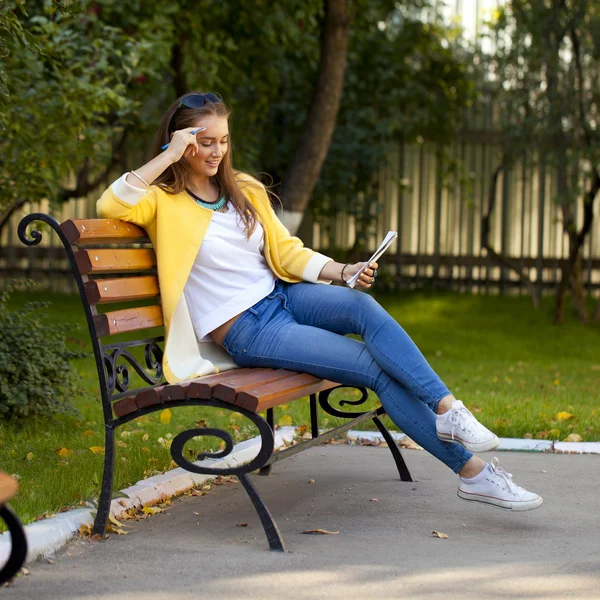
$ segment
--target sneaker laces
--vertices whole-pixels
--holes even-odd
[[[498,462],[499,462],[497,457],[493,457],[489,464],[491,471],[496,475],[503,479],[506,484],[509,491],[516,495],[520,487],[512,481],[512,474],[507,472],[503,468],[498,466]]]
[[[471,428],[484,428],[475,418],[469,410],[464,405],[451,409],[450,420],[452,424],[451,435],[454,442],[454,435],[456,431],[456,426],[458,425],[462,431],[467,431],[467,423],[469,420]]]

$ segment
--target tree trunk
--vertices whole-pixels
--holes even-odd
[[[334,130],[342,94],[348,46],[349,32],[348,0],[324,0],[324,19],[321,34],[321,49],[317,81],[312,96],[305,126],[293,159],[283,180],[281,194],[284,206],[281,216],[282,221],[293,235],[297,231],[327,155]]]
[[[583,257],[580,253],[575,264],[571,281],[571,289],[574,306],[577,312],[580,322],[587,324],[589,321],[589,315],[586,304],[585,288],[583,278]]]
[[[4,227],[8,222],[13,213],[20,208],[30,200],[26,199],[24,200],[19,200],[15,202],[10,205],[4,210],[0,216],[0,234]]]
[[[481,223],[481,247],[486,250],[491,258],[498,263],[510,269],[517,274],[519,278],[526,286],[533,302],[534,308],[539,309],[540,305],[540,293],[525,271],[520,266],[499,253],[491,246],[489,239],[491,217],[495,208],[497,182],[500,174],[505,168],[504,157],[492,174],[492,179],[490,185],[488,200],[488,211],[482,216]]]

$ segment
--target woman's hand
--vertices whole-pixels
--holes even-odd
[[[185,129],[175,131],[172,135],[170,140],[169,147],[165,150],[165,154],[168,154],[172,163],[178,162],[181,158],[190,154],[194,155],[199,150],[196,135],[191,133],[199,128],[197,127],[190,127]]]
[[[378,267],[378,263],[373,261],[361,274],[355,285],[367,289],[369,289],[373,284],[376,274],[375,272]],[[350,264],[344,269],[344,280],[346,282],[360,270],[366,263],[364,261],[350,265]]]

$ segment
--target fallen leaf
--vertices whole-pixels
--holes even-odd
[[[128,532],[121,528],[117,527],[115,527],[109,524],[106,529],[107,532],[114,533],[120,535],[126,535],[130,532]]]
[[[34,457],[34,453],[32,452],[28,452],[26,456],[26,460],[30,462],[32,461]]]
[[[303,424],[296,428],[296,434],[298,437],[302,437],[304,434],[308,432],[308,426],[307,424]]]
[[[198,512],[193,512],[194,515],[198,516],[201,514]]]
[[[30,575],[30,571],[24,567],[21,567],[21,568],[18,574],[19,575],[27,576]]]
[[[309,478],[308,483],[314,484],[315,482],[315,480],[314,479],[310,479]]]
[[[236,527],[241,527],[243,528],[248,527],[248,523],[239,523],[241,524],[236,524]]]
[[[126,448],[128,447],[127,443],[126,443],[121,440],[116,440],[115,442],[116,446],[120,447],[121,448]]]
[[[194,496],[202,496],[206,494],[207,493],[202,491],[196,490],[192,490],[191,495]]]
[[[85,431],[81,434],[84,436],[90,437],[95,435],[95,433],[93,430],[89,429]]]
[[[51,558],[47,558],[47,563],[53,565],[55,564],[55,561]]]
[[[576,433],[572,433],[566,437],[563,441],[564,442],[581,442],[582,440],[582,436]]]
[[[72,450],[68,448],[64,447],[63,448],[59,448],[55,451],[60,457],[65,458],[71,455],[72,454]]]
[[[306,534],[314,534],[329,535],[327,534],[335,535],[341,533],[338,531],[329,531],[324,529],[318,528],[316,529],[306,530],[301,533]]]
[[[398,441],[398,446],[402,447],[402,448],[418,450],[423,450],[423,448],[407,436],[405,436],[405,437]]]
[[[434,530],[432,533],[432,535],[441,539],[448,539],[448,535],[442,532],[439,532]]]
[[[171,420],[172,414],[171,410],[167,408],[160,412],[160,422],[163,424],[167,425],[169,424]]]
[[[284,415],[279,419],[278,424],[280,426],[291,426],[293,421],[292,422],[292,417],[289,415]]]
[[[149,514],[153,515],[159,513],[164,512],[165,509],[156,507],[143,507],[142,512],[145,514]]]
[[[93,446],[88,449],[94,454],[98,454],[104,452],[105,450],[104,446]]]
[[[373,502],[379,502],[379,499],[375,498],[371,498],[370,501]]]
[[[567,411],[562,411],[557,414],[556,417],[559,420],[568,420],[572,419],[576,415],[566,412]]]
[[[89,523],[87,524],[81,524],[78,530],[80,536],[90,536],[92,532],[92,525],[93,524]]]

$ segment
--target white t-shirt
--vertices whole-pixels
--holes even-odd
[[[276,278],[263,256],[264,238],[262,225],[257,221],[255,229],[249,240],[243,228],[244,224],[233,205],[229,202],[227,212],[222,213],[215,211],[185,286],[184,292],[198,342],[213,342],[208,334],[236,315],[244,311],[269,294],[274,288]]]

